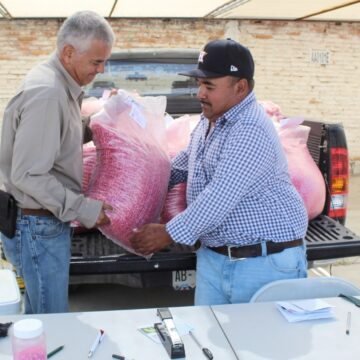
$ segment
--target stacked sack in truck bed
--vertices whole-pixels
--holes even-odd
[[[264,107],[266,112],[273,122],[278,131],[279,137],[287,158],[290,177],[292,182],[304,201],[305,206],[310,220],[321,214],[323,210],[326,198],[326,188],[324,179],[322,173],[313,159],[307,147],[307,142],[310,131],[310,127],[301,125],[304,119],[300,118],[288,118],[282,114],[279,106],[270,101],[263,101],[259,103]]]

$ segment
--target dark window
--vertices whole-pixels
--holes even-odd
[[[156,96],[163,95],[167,97],[167,112],[171,114],[201,113],[199,102],[196,98],[197,90],[197,85],[195,79],[180,75],[178,73],[189,71],[196,67],[196,60],[192,63],[178,63],[157,60],[155,61],[143,61],[114,60],[110,59],[106,64],[104,74],[98,74],[95,80],[90,84],[86,86],[85,91],[86,96],[90,96],[101,97],[104,90],[109,89],[113,87],[130,91],[135,91],[142,96]]]

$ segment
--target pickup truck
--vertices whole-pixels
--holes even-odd
[[[310,267],[313,261],[355,256],[360,254],[360,238],[345,227],[349,177],[349,163],[347,146],[344,130],[341,124],[331,124],[306,119],[304,124],[311,128],[307,146],[314,160],[323,175],[326,186],[326,201],[322,214],[310,222],[306,238],[308,259]],[[181,289],[194,287],[195,253],[192,247],[174,245],[156,254],[149,260],[127,252],[97,231],[93,231],[74,235],[72,241],[72,253],[70,271],[72,284],[80,282],[84,275],[112,275],[113,281],[132,286],[172,285],[177,289]],[[167,95],[167,112],[175,117],[185,114],[201,113],[200,105],[196,98],[197,87],[195,81],[177,74],[195,67],[197,63],[198,51],[188,50],[146,50],[142,49],[122,52],[113,54],[106,65],[105,72],[97,76],[96,81],[129,90],[136,90],[142,96]],[[92,83],[84,90],[88,97],[92,95]]]

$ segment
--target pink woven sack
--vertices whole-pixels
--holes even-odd
[[[138,96],[133,96],[123,91],[117,94],[104,103],[103,109],[92,118],[91,127],[93,134],[93,139],[96,149],[96,164],[90,177],[85,194],[90,197],[101,200],[111,205],[114,210],[106,212],[112,222],[108,225],[103,226],[99,229],[104,235],[130,252],[134,252],[129,240],[133,229],[147,223],[158,222],[166,195],[170,172],[170,162],[166,149],[164,114],[166,103],[166,97],[142,98]],[[93,166],[89,160],[89,166]]]
[[[190,138],[190,134],[197,124],[200,118],[199,115],[184,115],[171,122],[168,126],[166,132],[166,136],[169,152],[171,158],[177,155],[182,150],[187,148]],[[174,186],[167,194],[164,207],[161,216],[161,222],[165,223],[169,221],[178,214],[185,210],[187,206],[186,201],[186,183],[181,183]]]
[[[319,168],[318,168],[310,154],[306,144],[310,131],[310,127],[301,125],[303,119],[295,118],[280,120],[280,127],[278,127],[278,133],[288,161],[289,172],[291,180],[304,202],[310,220],[321,214],[324,207],[326,196],[326,189],[324,180]]]

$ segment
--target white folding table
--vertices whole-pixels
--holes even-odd
[[[112,354],[120,354],[136,360],[168,360],[169,356],[162,344],[157,344],[138,331],[139,327],[153,324],[160,321],[156,314],[156,309],[139,309],[135,310],[89,312],[34,315],[32,317],[43,320],[46,333],[48,353],[60,345],[65,345],[64,349],[52,357],[53,360],[76,360],[87,359],[89,349],[95,338],[99,329],[105,329],[106,335],[91,359],[96,360],[112,360]],[[214,315],[209,307],[192,307],[178,307],[170,308],[172,315],[193,326],[198,339],[212,351],[214,359],[235,360],[236,358]],[[185,346],[186,359],[192,360],[206,359],[201,350],[189,335],[184,335],[182,339]],[[10,337],[0,339],[0,360],[12,360]],[[15,321],[31,315],[14,315],[12,316],[0,316],[0,323]]]
[[[312,320],[293,323],[289,323],[280,313],[276,307],[276,303],[272,302],[226,305],[219,305],[211,307],[234,350],[238,358],[242,360],[334,360],[353,360],[360,359],[360,308],[347,301],[340,298],[331,298],[323,300],[334,306],[335,317],[331,319]],[[351,311],[351,324],[350,335],[346,334],[347,313]]]

